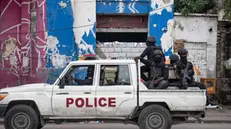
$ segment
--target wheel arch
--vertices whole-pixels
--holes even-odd
[[[27,105],[33,108],[33,110],[34,108],[36,112],[38,115],[39,117],[41,114],[37,105],[35,101],[33,100],[13,100],[11,101],[10,101],[4,114],[4,117],[9,110],[10,109],[16,105],[22,104],[23,105]]]

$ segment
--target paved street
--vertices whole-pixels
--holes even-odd
[[[114,124],[66,124],[58,125],[48,124],[50,125],[46,125],[43,129],[138,129],[138,127],[133,125]],[[173,129],[229,129],[231,128],[231,124],[182,124],[180,125],[176,125],[171,128]],[[4,129],[4,128],[1,124],[0,129]]]

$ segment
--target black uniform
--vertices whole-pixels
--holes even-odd
[[[152,62],[154,61],[153,54],[154,51],[156,50],[160,50],[162,53],[164,56],[164,54],[161,48],[157,46],[148,46],[143,52],[140,56],[140,59],[144,59],[145,56],[147,56],[147,60],[151,61]],[[141,69],[141,78],[145,81],[151,80],[150,79],[150,73],[148,73],[148,79],[145,75],[144,72],[149,72],[150,70],[150,65],[146,64],[148,63],[142,62],[145,60],[141,60],[141,62],[145,64],[145,66],[142,66]],[[163,56],[161,62],[165,62],[165,57]]]
[[[184,71],[188,62],[189,67],[188,65],[188,76],[191,77],[187,79],[187,87],[183,86],[184,88],[191,87],[199,87],[201,89],[206,89],[205,85],[203,83],[197,82],[196,82],[194,78],[193,79],[194,73],[193,64],[191,62],[187,61],[187,57],[188,51],[185,49],[183,48],[179,50],[178,54],[179,54],[181,58],[179,62],[177,63],[177,67],[179,75],[181,75],[181,79],[183,76],[183,69]],[[208,103],[212,104],[209,99],[207,91],[206,94],[207,100],[206,105],[210,104]]]
[[[147,47],[142,53],[139,57],[135,57],[135,60],[140,59],[145,59],[143,58],[147,56],[147,60],[151,61],[152,62],[154,61],[153,56],[153,52],[156,50],[161,50],[162,54],[164,55],[164,54],[161,48],[156,46],[155,44],[156,42],[156,38],[153,36],[149,36],[146,41],[146,45]],[[149,66],[144,62],[141,61],[145,61],[144,60],[140,61],[145,64],[145,66],[142,66],[141,69],[141,78],[145,81],[149,81],[150,79],[150,66]],[[148,72],[148,77],[145,76],[144,72]],[[165,62],[165,58],[163,55],[162,60],[164,62]]]
[[[174,86],[180,87],[181,85],[181,80],[179,74],[177,72],[177,67],[176,63],[179,61],[179,57],[176,55],[174,54],[170,56],[170,64],[166,65],[167,68],[169,72],[168,82],[169,80],[169,86],[173,86],[176,87]]]
[[[146,66],[150,68],[150,81],[145,82],[145,85],[150,89],[166,89],[168,86],[168,72],[165,66],[165,64],[162,60],[163,54],[161,50],[156,50],[155,52],[154,50],[153,57],[153,61],[148,60],[144,59],[141,59],[141,63],[142,61]]]

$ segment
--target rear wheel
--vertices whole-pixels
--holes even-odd
[[[138,124],[140,128],[141,129],[171,129],[172,123],[172,118],[170,113],[167,109],[162,106],[158,105],[151,105],[142,110],[141,114],[139,116],[138,120]]]
[[[31,107],[27,105],[17,105],[9,109],[9,110],[6,114],[4,118],[4,125],[6,129],[37,129],[39,124],[39,121],[38,116],[35,110]]]

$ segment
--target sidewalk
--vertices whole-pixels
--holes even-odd
[[[205,116],[206,117],[202,119],[203,122],[201,123],[231,123],[231,106],[222,106],[221,105],[222,109],[207,109],[205,113],[206,113]],[[197,121],[193,118],[189,118],[188,121],[190,123],[196,123]]]
[[[231,123],[231,106],[222,106],[221,105],[222,109],[207,109],[206,111],[205,118],[202,119],[202,123]],[[197,119],[191,118],[189,118],[187,122],[188,123],[199,123],[195,120]],[[0,119],[0,124],[3,124],[3,119]]]

